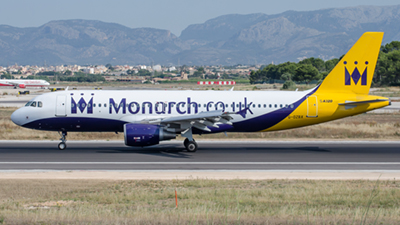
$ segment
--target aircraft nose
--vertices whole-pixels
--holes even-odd
[[[23,124],[23,119],[25,118],[22,111],[23,111],[22,109],[18,109],[12,113],[11,118],[12,122],[16,124],[17,125],[22,126]]]

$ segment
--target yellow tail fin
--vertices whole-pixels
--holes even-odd
[[[328,75],[324,80],[316,92],[352,92],[358,94],[363,94],[368,95],[374,73],[376,64],[380,49],[383,36],[383,32],[365,32],[360,38]]]

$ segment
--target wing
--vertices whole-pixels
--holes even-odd
[[[222,110],[217,110],[215,111],[201,112],[195,115],[177,116],[172,117],[160,118],[146,120],[140,121],[155,124],[159,124],[164,127],[167,131],[174,132],[181,132],[189,129],[193,127],[206,132],[211,132],[210,127],[219,128],[219,124],[225,124],[232,125],[231,119],[234,119],[230,116],[232,113],[223,112]]]
[[[10,81],[8,81],[8,84],[16,86],[20,85],[18,84],[20,83]]]

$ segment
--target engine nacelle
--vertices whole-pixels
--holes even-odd
[[[19,84],[18,87],[21,88],[25,88],[27,86],[24,84]]]
[[[159,144],[160,141],[164,140],[175,139],[177,134],[169,132],[163,130],[159,125],[141,124],[128,123],[124,125],[124,129],[125,143],[128,146],[147,146]]]

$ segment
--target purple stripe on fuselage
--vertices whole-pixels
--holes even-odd
[[[295,106],[293,108],[287,107],[289,108],[283,108],[257,117],[240,122],[234,123],[234,129],[227,131],[230,132],[255,132],[264,130],[269,128],[277,124],[287,117],[304,102],[307,98],[307,96],[309,96],[313,94],[318,90],[319,86],[319,84],[314,90],[307,94],[299,100],[294,103],[291,103]]]
[[[37,120],[23,125],[23,127],[40,130],[57,131],[63,130],[75,132],[74,131],[80,132],[78,131],[85,132],[123,132],[123,125],[127,122],[116,120],[108,119],[76,117],[59,117],[55,118],[50,118]]]

